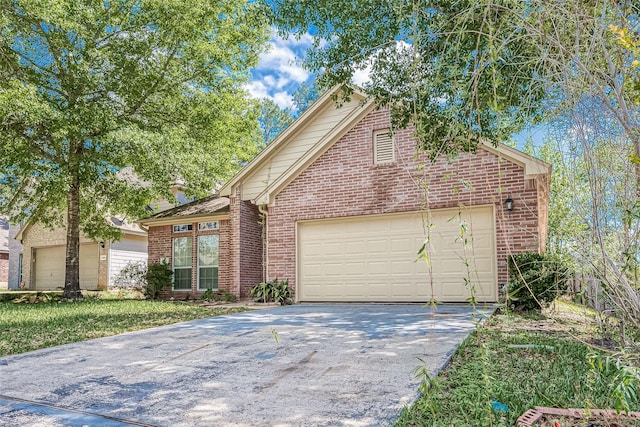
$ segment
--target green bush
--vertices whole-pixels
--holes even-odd
[[[518,310],[539,310],[551,302],[559,295],[566,291],[566,282],[569,277],[569,271],[560,258],[550,254],[540,254],[529,252],[508,256],[508,268],[510,280],[507,292],[508,303]]]
[[[254,286],[250,292],[257,302],[277,302],[283,305],[293,304],[293,298],[292,300],[293,293],[292,289],[288,286],[288,280],[278,281],[278,279],[274,279],[270,281],[260,283]]]
[[[173,273],[166,263],[153,263],[148,265],[146,276],[147,285],[144,291],[145,297],[148,299],[156,299],[158,298],[163,287],[167,286],[171,286]]]

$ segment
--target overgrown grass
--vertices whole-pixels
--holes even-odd
[[[140,300],[101,300],[87,297],[84,301],[36,304],[14,304],[10,302],[0,302],[0,357],[52,346],[106,336],[189,320],[243,311],[243,308],[208,308],[181,303]]]
[[[465,341],[455,354],[448,368],[431,381],[431,389],[411,406],[403,410],[395,426],[513,426],[520,415],[534,406],[543,406],[565,408],[620,408],[620,402],[615,398],[613,390],[619,378],[619,369],[610,369],[606,373],[594,368],[590,362],[595,357],[604,357],[603,352],[583,343],[583,328],[592,328],[587,318],[561,320],[519,316],[510,314],[495,316]],[[497,410],[495,401],[507,405],[507,412]],[[637,410],[638,403],[637,399],[627,402],[632,410]]]

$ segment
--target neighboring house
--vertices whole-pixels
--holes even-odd
[[[26,289],[48,290],[62,288],[64,284],[65,267],[66,231],[63,227],[51,229],[40,224],[32,224],[28,221],[24,226],[12,233],[13,243],[11,265],[19,274],[10,274],[11,280],[17,283],[11,288],[18,288],[19,283],[23,282]],[[97,242],[81,237],[80,254],[80,289],[94,290],[98,289],[103,290],[114,285],[114,280],[123,267],[132,262],[147,261],[147,234],[136,224],[129,224],[116,217],[111,217],[111,223],[122,231],[122,238],[117,241],[101,241]],[[170,188],[179,204],[188,200],[181,185],[176,184]],[[175,206],[166,200],[160,200],[148,208],[155,211],[167,209]],[[122,173],[136,179],[130,170],[126,169]]]
[[[87,290],[104,290],[111,284],[114,278],[127,263],[134,261],[147,261],[147,235],[136,225],[128,224],[115,217],[110,218],[114,226],[120,228],[122,235],[119,241],[101,241],[97,242],[81,237],[80,244],[80,288]],[[41,224],[32,224],[28,222],[20,229],[15,238],[23,244],[22,271],[22,279],[25,289],[38,290],[54,290],[64,287],[66,252],[66,231],[65,227],[50,229]]]
[[[8,289],[9,273],[9,223],[0,217],[0,289]]]
[[[390,111],[378,108],[357,91],[338,109],[329,91],[322,96],[271,144],[219,190],[219,198],[209,198],[158,214],[140,222],[149,230],[149,262],[167,261],[175,273],[174,286],[164,294],[176,298],[196,296],[208,287],[223,289],[246,298],[252,285],[266,279],[286,279],[295,291],[296,301],[391,302],[425,302],[432,298],[445,302],[464,302],[473,294],[477,301],[497,301],[501,287],[508,281],[507,255],[527,251],[544,252],[549,199],[550,165],[504,145],[481,145],[475,154],[464,153],[454,160],[439,159],[433,164],[417,149],[411,130],[399,130],[390,135]],[[416,255],[426,239],[428,259]],[[217,273],[217,283],[208,277]]]
[[[21,228],[21,226],[10,224],[9,229],[9,238],[8,242],[9,252],[9,262],[8,285],[8,289],[20,289],[20,283],[22,280],[22,266],[23,248],[21,243],[17,240],[15,238]]]

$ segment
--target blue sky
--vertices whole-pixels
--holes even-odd
[[[261,54],[258,65],[252,72],[253,77],[247,89],[254,98],[269,98],[282,108],[290,108],[292,101],[292,95],[301,84],[312,80],[313,76],[306,70],[302,66],[305,51],[312,45],[312,38],[308,35],[298,40],[294,38],[284,39],[273,32],[268,51]]]
[[[290,108],[292,101],[292,95],[303,82],[309,82],[313,80],[313,75],[303,68],[302,64],[306,50],[312,46],[312,37],[308,34],[299,39],[292,37],[284,39],[277,35],[274,31],[269,42],[269,48],[267,52],[263,53],[260,57],[258,66],[252,70],[253,77],[247,89],[254,98],[269,98],[282,108]],[[354,83],[361,84],[366,81],[368,72],[366,70],[358,73],[354,76]]]

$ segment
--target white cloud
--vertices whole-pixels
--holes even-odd
[[[284,108],[290,107],[292,102],[292,94],[300,84],[307,81],[311,75],[302,65],[305,52],[312,44],[312,35],[306,34],[299,39],[292,38],[284,39],[277,35],[274,30],[271,40],[267,43],[270,45],[268,51],[260,56],[258,65],[254,70],[254,77],[247,88],[251,96],[258,98],[269,98]]]
[[[293,103],[293,97],[288,92],[284,91],[276,93],[270,98],[281,108],[284,109],[291,107]]]
[[[355,71],[353,76],[352,78],[352,82],[356,85],[361,86],[365,83],[369,82],[371,80],[370,75],[372,67],[370,63],[363,69],[360,69]]]
[[[259,99],[261,98],[265,98],[269,97],[268,90],[266,86],[262,82],[253,80],[245,87],[251,97]]]

